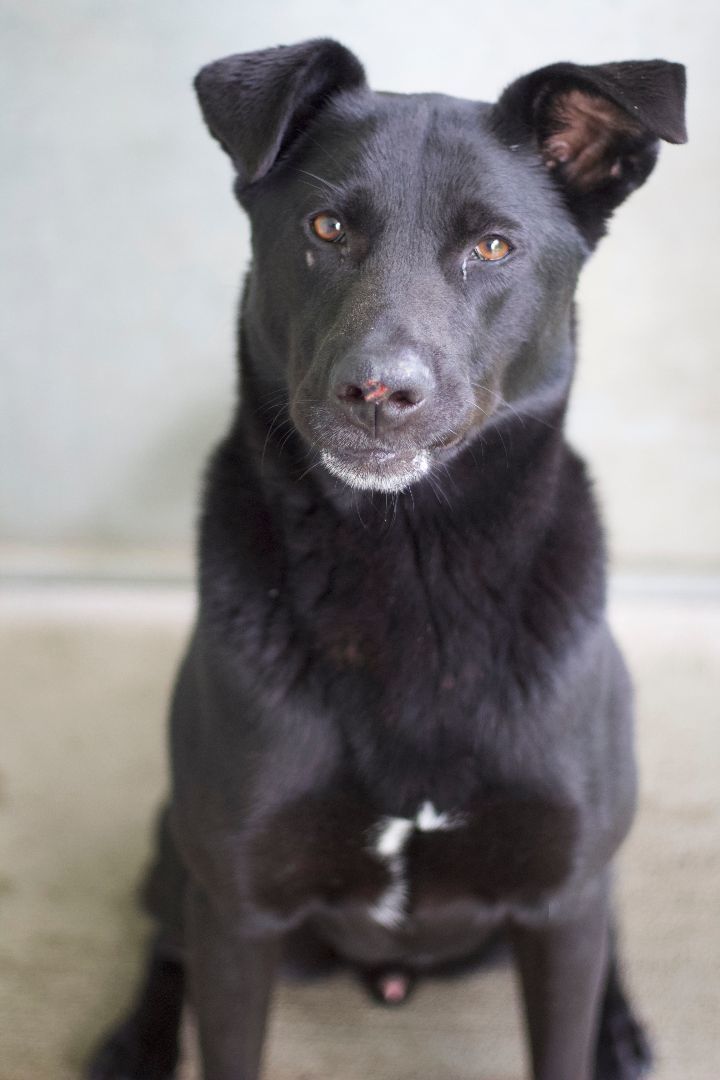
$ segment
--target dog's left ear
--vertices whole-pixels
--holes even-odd
[[[493,117],[496,133],[507,145],[532,143],[563,192],[566,202],[588,240],[593,244],[603,235],[608,217],[617,205],[646,180],[654,165],[660,139],[673,143],[687,142],[684,118],[685,68],[680,64],[656,60],[610,63],[593,66],[559,63],[538,70],[510,84],[494,108]]]

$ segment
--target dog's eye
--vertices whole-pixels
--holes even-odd
[[[473,257],[481,261],[490,262],[498,261],[504,258],[513,250],[511,244],[501,236],[495,234],[491,234],[483,238],[473,249],[472,253]]]
[[[328,242],[336,242],[340,240],[344,237],[344,232],[342,222],[333,214],[322,213],[315,216],[311,222],[311,226],[315,234],[322,240]]]

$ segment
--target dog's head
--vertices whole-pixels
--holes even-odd
[[[395,95],[370,92],[359,60],[337,42],[322,40],[226,58],[201,69],[195,84],[207,125],[234,162],[238,198],[250,215],[253,233],[253,264],[244,303],[244,331],[255,384],[267,396],[286,386],[293,425],[331,473],[357,488],[399,491],[457,452],[507,412],[565,398],[573,367],[571,304],[580,265],[603,232],[612,210],[650,175],[660,139],[683,143],[684,68],[656,60],[583,67],[561,62],[513,82],[494,106],[437,95]]]

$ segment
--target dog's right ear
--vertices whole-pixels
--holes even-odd
[[[335,93],[365,85],[364,69],[352,52],[331,39],[317,39],[293,46],[284,46],[223,58],[202,68],[194,83],[204,118],[210,131],[231,157],[238,174],[237,184],[239,192],[264,177],[325,102]]]

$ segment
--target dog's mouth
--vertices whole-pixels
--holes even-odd
[[[402,491],[421,478],[429,471],[431,463],[431,452],[426,449],[410,451],[394,451],[380,448],[361,451],[322,449],[321,454],[322,463],[331,474],[355,489],[394,492]]]
[[[444,465],[461,450],[472,435],[475,415],[460,417],[451,428],[444,423],[439,431],[416,431],[384,432],[375,438],[351,424],[339,425],[333,416],[328,418],[324,411],[298,407],[295,401],[291,407],[291,417],[299,434],[311,446],[316,461],[333,477],[353,489],[369,492],[401,493],[427,476],[436,465]]]

